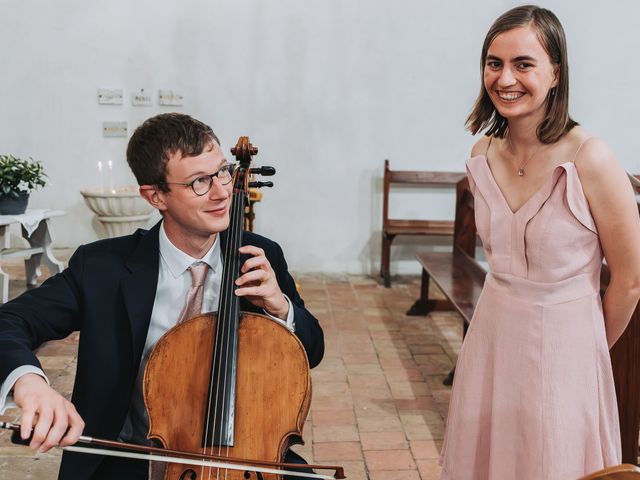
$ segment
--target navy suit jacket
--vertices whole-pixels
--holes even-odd
[[[99,241],[79,247],[70,259],[68,268],[44,282],[40,287],[29,291],[0,308],[0,382],[4,381],[10,372],[22,365],[41,366],[33,351],[45,341],[64,338],[74,331],[80,331],[77,368],[72,400],[85,423],[84,435],[116,440],[125,421],[146,338],[155,297],[159,267],[159,223],[148,231],[139,230],[132,235]],[[311,368],[319,363],[324,353],[323,332],[318,322],[304,306],[290,275],[280,245],[266,238],[249,232],[243,232],[243,245],[256,245],[263,249],[274,271],[281,289],[291,300],[294,311],[295,333],[305,347]],[[90,477],[102,457],[64,452],[59,479],[81,479]],[[264,312],[241,298],[241,311]],[[227,236],[222,231],[220,239],[223,247]]]

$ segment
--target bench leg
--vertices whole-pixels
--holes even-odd
[[[408,316],[423,316],[427,315],[433,311],[444,311],[453,310],[453,306],[448,300],[443,300],[429,299],[429,290],[430,276],[427,271],[423,268],[420,291],[420,296],[405,314]]]
[[[453,383],[453,381],[455,373],[455,367],[454,367],[443,381],[443,385],[447,386],[451,386]]]
[[[389,289],[391,285],[390,270],[390,252],[391,244],[395,236],[396,235],[389,235],[383,232],[382,241],[381,264],[381,277],[383,278],[384,286]]]
[[[443,385],[450,386],[453,384],[453,381],[455,373],[455,367],[454,367],[443,381]],[[468,329],[468,325],[463,319],[463,341]]]

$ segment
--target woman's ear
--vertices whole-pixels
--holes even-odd
[[[142,197],[152,206],[161,212],[167,209],[166,203],[164,201],[164,192],[160,191],[156,186],[150,185],[141,185],[139,188],[139,192]]]
[[[560,71],[560,65],[554,65],[554,78],[552,86],[553,88],[557,87],[559,83]]]

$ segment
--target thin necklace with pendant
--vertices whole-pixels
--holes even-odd
[[[523,177],[525,174],[525,168],[526,166],[529,162],[545,145],[546,144],[541,144],[530,156],[525,162],[521,164],[517,171],[518,176]],[[508,135],[508,142],[514,152],[515,150],[510,135]]]

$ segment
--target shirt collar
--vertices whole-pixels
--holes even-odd
[[[208,264],[212,271],[216,271],[220,263],[220,248],[219,235],[216,235],[216,239],[207,253],[200,259],[193,258],[172,244],[168,237],[164,228],[164,223],[162,223],[159,232],[159,247],[160,255],[165,262],[172,275],[176,278],[183,274],[187,269],[191,265],[198,262],[203,262]]]

